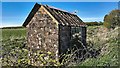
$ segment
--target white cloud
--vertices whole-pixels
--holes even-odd
[[[20,17],[14,17],[10,16],[12,17],[3,17],[1,22],[3,23],[0,23],[0,28],[5,27],[11,27],[22,26],[22,25],[24,21],[23,17],[22,16]]]
[[[11,27],[22,26],[22,24],[17,24],[19,23],[14,24],[6,23],[2,24],[4,23],[0,23],[0,28],[5,27]]]
[[[93,18],[95,17],[92,17],[88,18],[80,18],[85,22],[93,22],[95,21],[100,22],[98,21],[103,21],[103,18],[102,17],[96,18],[97,17]]]

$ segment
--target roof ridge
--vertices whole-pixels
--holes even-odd
[[[45,6],[56,10],[61,11],[67,13],[74,15],[77,15],[75,14],[70,12],[59,8],[57,8],[53,6],[47,5],[43,5]]]
[[[61,9],[54,7],[49,6],[44,4],[40,4],[36,3],[32,9],[28,16],[23,24],[23,26],[25,26],[26,28],[26,26],[31,20],[34,16],[34,14],[38,11],[41,6],[42,6],[55,18],[60,24],[65,25],[69,25],[78,26],[85,25],[81,19],[76,15],[78,14],[74,14],[67,11],[65,11]]]

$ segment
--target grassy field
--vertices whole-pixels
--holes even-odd
[[[1,38],[2,44],[2,59],[1,59],[3,64],[1,65],[6,66],[6,65],[9,66],[18,65],[22,65],[22,63],[26,63],[25,64],[27,63],[26,59],[27,60],[28,51],[25,47],[24,44],[25,46],[26,38],[26,29],[24,28],[10,28],[12,29],[5,28],[7,29],[2,29],[2,40]]]
[[[118,55],[119,49],[118,44],[120,44],[118,41],[119,41],[118,38],[118,32],[119,28],[117,26],[116,29],[112,30],[106,30],[104,26],[94,26],[96,27],[91,26],[93,27],[88,27],[87,36],[87,41],[91,41],[93,43],[93,47],[97,49],[101,49],[100,55],[96,58],[89,58],[84,61],[81,63],[80,64],[80,65],[85,66],[118,66],[119,61],[118,59]]]
[[[92,43],[92,47],[96,49],[101,49],[101,51],[100,55],[97,56],[97,58],[89,58],[75,65],[84,66],[117,66],[118,64],[118,43],[119,45],[117,38],[118,40],[118,28],[115,29],[110,31],[105,30],[103,26],[92,26],[87,28],[87,40],[88,44],[90,42]],[[3,54],[2,60],[3,66],[8,65],[24,65],[22,66],[28,65],[29,61],[28,57],[25,55],[28,55],[28,51],[25,46],[26,42],[26,29],[24,28],[20,28],[18,29],[2,29],[2,56]]]
[[[14,39],[15,38],[19,38],[17,39],[21,38],[26,37],[26,29],[24,28],[18,28],[20,29],[17,28],[15,29],[2,29],[2,39],[5,40],[13,38]]]

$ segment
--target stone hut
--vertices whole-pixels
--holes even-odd
[[[80,32],[81,34],[81,39],[83,44],[87,43],[86,42],[86,26],[80,18],[76,15],[72,13],[66,12],[68,11],[61,10],[57,8],[51,7],[47,5],[41,5],[36,3],[30,13],[27,18],[23,24],[23,26],[27,28],[27,44],[29,48],[30,46],[30,49],[38,49],[46,51],[46,52],[49,51],[55,54],[57,58],[60,54],[61,54],[66,52],[69,47],[70,43],[70,41],[72,37],[73,34],[76,33]]]

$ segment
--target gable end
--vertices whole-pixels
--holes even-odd
[[[37,2],[35,5],[26,19],[22,26],[26,27],[27,25],[31,20],[36,12],[37,12],[41,5],[40,6]]]

